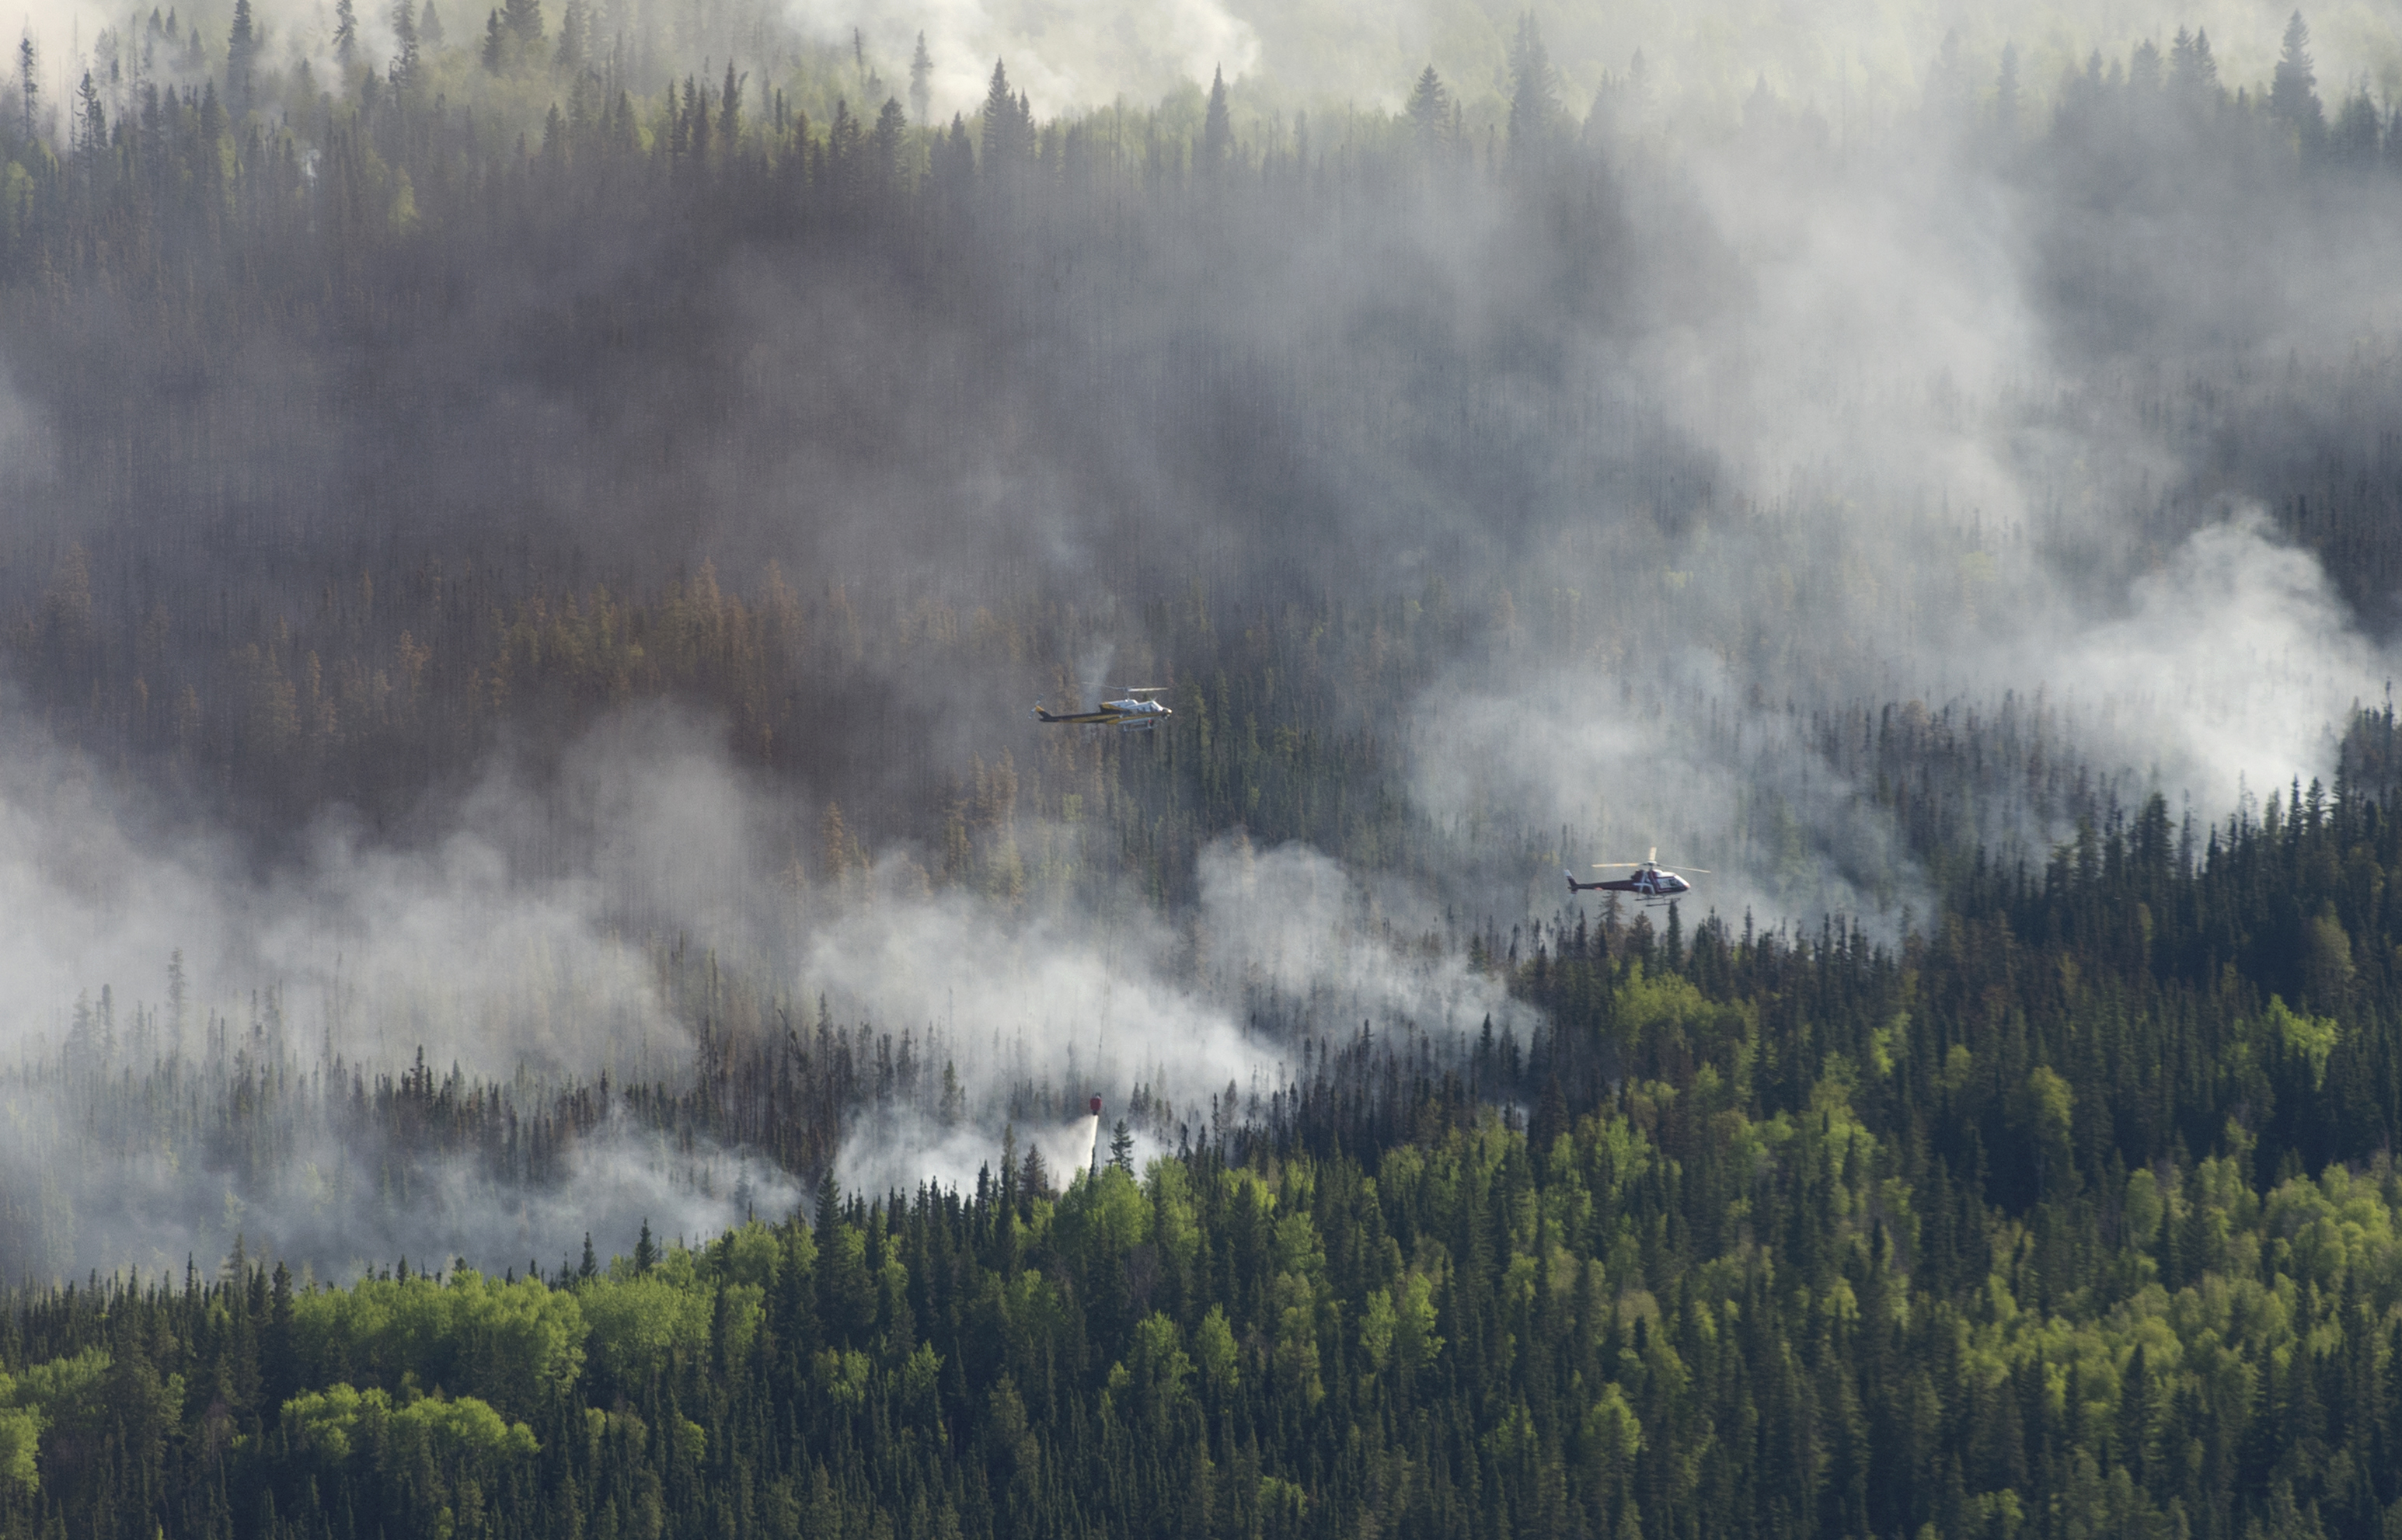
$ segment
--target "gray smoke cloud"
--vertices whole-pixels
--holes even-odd
[[[674,934],[849,1021],[911,1033],[961,1079],[966,1097],[949,1121],[900,1107],[861,1121],[836,1175],[869,1190],[964,1181],[999,1158],[1015,1086],[1051,1086],[1067,1104],[1101,1093],[1120,1117],[1138,1085],[1150,1099],[1138,1149],[1156,1152],[1178,1120],[1202,1128],[1213,1095],[1237,1119],[1297,1068],[1302,1043],[1373,1028],[1457,1043],[1487,1019],[1531,1038],[1534,1014],[1430,937],[1443,925],[1429,898],[1402,885],[1357,877],[1317,850],[1222,840],[1204,856],[1197,912],[1174,917],[1132,901],[1088,912],[1022,910],[971,892],[932,889],[911,852],[896,848],[849,887],[781,884],[772,841],[779,799],[727,761],[715,722],[663,708],[613,717],[571,749],[556,787],[536,796],[504,756],[423,844],[391,847],[336,818],[318,826],[299,860],[254,875],[225,841],[161,835],[112,798],[74,754],[19,736],[0,761],[0,901],[17,1071],[0,1079],[10,1133],[0,1146],[0,1199],[22,1205],[37,1265],[53,1273],[223,1256],[237,1236],[332,1276],[393,1257],[552,1265],[584,1237],[622,1250],[645,1218],[660,1234],[712,1232],[751,1211],[786,1213],[805,1197],[795,1180],[753,1155],[666,1135],[612,1107],[546,1186],[497,1180],[470,1153],[411,1161],[340,1133],[354,1077],[404,1070],[420,1050],[437,1078],[460,1068],[534,1111],[573,1079],[680,1085],[689,1076],[694,1042],[663,997],[642,935]],[[253,1074],[283,1144],[264,1158],[199,1158],[197,1127],[149,1126],[104,1090],[116,1071],[153,1072],[178,1061],[214,1103]],[[1093,1149],[1090,1121],[1038,1111],[1016,1120],[1063,1179]],[[60,1055],[100,1070],[92,1107],[61,1100]],[[178,1012],[163,973],[180,954],[189,994]]]
[[[663,1235],[714,1233],[750,1212],[784,1213],[802,1196],[794,1179],[756,1155],[664,1134],[609,1105],[545,1183],[503,1180],[481,1153],[388,1148],[351,1101],[421,1057],[429,1074],[506,1092],[529,1120],[573,1083],[683,1083],[694,1043],[664,998],[645,934],[688,928],[740,947],[756,934],[727,917],[750,901],[741,856],[754,794],[708,743],[712,725],[675,712],[637,712],[604,724],[572,751],[558,796],[536,797],[503,760],[451,811],[438,837],[404,848],[378,843],[339,817],[321,820],[297,860],[257,871],[229,840],[172,830],[98,777],[81,757],[13,726],[0,759],[0,969],[10,983],[0,1030],[19,1066],[0,1077],[0,1198],[18,1212],[25,1258],[52,1277],[127,1265],[154,1269],[222,1257],[237,1237],[331,1276],[404,1254],[422,1263],[556,1264],[590,1232],[605,1254],[628,1247],[644,1219]],[[200,1109],[231,1104],[248,1076],[257,1125],[229,1148]],[[196,1094],[190,1108],[162,1114],[138,1087],[161,1078]],[[539,873],[563,842],[575,846],[571,870]]]
[[[1453,1048],[1490,1021],[1529,1039],[1539,1019],[1497,979],[1472,971],[1456,947],[1425,944],[1444,922],[1428,896],[1389,881],[1363,880],[1323,853],[1295,845],[1260,852],[1239,836],[1216,842],[1203,854],[1196,910],[1176,917],[1130,904],[1099,915],[1034,915],[1021,921],[968,894],[911,895],[906,872],[885,871],[873,901],[812,928],[800,958],[800,975],[845,1009],[890,1024],[932,1028],[973,1093],[958,1122],[948,1125],[905,1109],[864,1121],[847,1143],[837,1171],[847,1185],[905,1190],[923,1179],[970,1186],[979,1166],[994,1162],[1011,1113],[1003,1093],[1028,1083],[1050,1087],[1066,1106],[1104,1095],[1104,1126],[1113,1126],[1136,1086],[1163,1109],[1132,1124],[1145,1153],[1172,1145],[1178,1125],[1204,1134],[1212,1099],[1236,1092],[1235,1119],[1257,1112],[1253,1100],[1299,1072],[1304,1042],[1346,1040],[1364,1025],[1379,1034],[1416,1034]],[[1084,1125],[1057,1112],[1036,1112],[1020,1134],[1021,1145],[1040,1144],[1056,1168]]]

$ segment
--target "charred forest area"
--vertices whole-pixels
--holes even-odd
[[[1774,1535],[2301,1537],[2402,1535],[2402,732],[2378,674],[2402,629],[2402,354],[2371,278],[2402,223],[2402,111],[2316,76],[2298,14],[2272,74],[2235,82],[2189,33],[2040,81],[1945,46],[1911,111],[1866,138],[1760,85],[1734,113],[1681,120],[1636,66],[1574,103],[1527,17],[1490,102],[1427,69],[1385,109],[1261,110],[1238,89],[1043,117],[999,62],[980,105],[930,115],[925,74],[700,7],[671,38],[640,7],[355,17],[311,55],[240,1],[229,17],[138,16],[101,35],[64,101],[29,29],[0,98],[0,889],[20,926],[0,1107],[0,1536]],[[1890,305],[1964,322],[1944,364],[1787,309],[1829,261],[1872,269],[1898,250]],[[1683,841],[1724,880],[1675,905],[1562,892],[1559,872]],[[1140,734],[1030,722],[1138,687],[1174,711]],[[1072,1130],[1106,1090],[1089,1166]]]

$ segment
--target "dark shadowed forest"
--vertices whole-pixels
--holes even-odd
[[[2389,681],[2402,614],[2402,112],[2375,56],[2322,70],[2298,13],[2253,78],[2193,27],[2109,54],[1946,35],[1882,117],[1757,81],[1714,98],[1657,58],[1569,76],[1532,12],[1361,104],[1232,71],[1149,103],[1038,102],[996,61],[980,101],[940,108],[938,66],[732,4],[275,15],[237,5],[21,36],[0,112],[0,1534],[341,1536],[1366,1534],[2315,1537],[2402,1535],[2402,758]],[[1656,848],[1697,875],[1678,904],[1567,891],[1559,876]],[[1155,732],[1034,723],[1140,687],[1174,711]],[[1107,1106],[1089,1169],[1071,1129],[1093,1093]]]

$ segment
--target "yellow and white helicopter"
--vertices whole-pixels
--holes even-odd
[[[1691,886],[1683,875],[1658,865],[1656,846],[1643,862],[1595,863],[1595,869],[1635,869],[1633,877],[1580,883],[1571,873],[1566,873],[1571,894],[1593,889],[1633,894],[1640,901],[1654,903],[1667,901],[1691,890]],[[1696,874],[1712,874],[1705,869],[1687,869]]]
[[[1052,714],[1038,703],[1031,712],[1038,721],[1047,723],[1060,724],[1117,725],[1124,731],[1150,731],[1173,715],[1172,709],[1154,698],[1168,687],[1125,687],[1125,698],[1104,702],[1099,709],[1088,712]]]

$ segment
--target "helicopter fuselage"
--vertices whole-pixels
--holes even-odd
[[[1691,884],[1674,872],[1648,868],[1628,878],[1580,883],[1569,873],[1567,878],[1572,892],[1596,890],[1629,893],[1645,901],[1665,901],[1691,891]]]
[[[1173,715],[1172,709],[1155,699],[1131,697],[1104,703],[1100,708],[1090,712],[1053,714],[1038,704],[1032,713],[1039,722],[1056,724],[1118,725],[1123,731],[1146,731],[1156,727],[1164,720]]]

